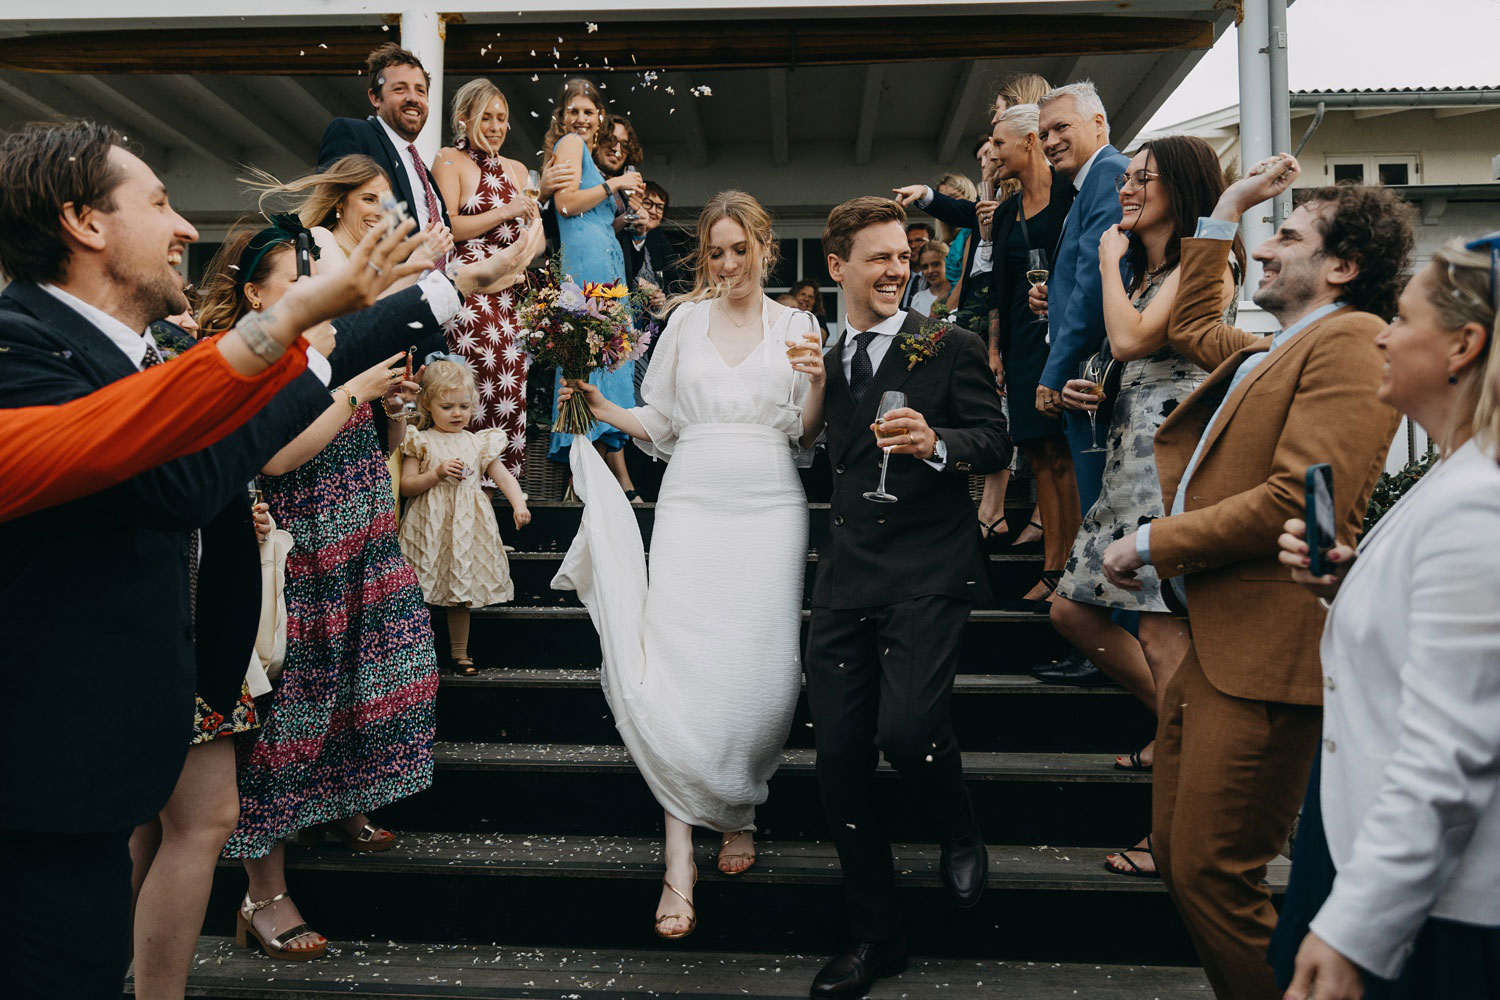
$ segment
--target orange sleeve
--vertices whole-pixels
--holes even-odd
[[[237,430],[307,367],[306,343],[300,340],[264,372],[246,377],[235,370],[211,342],[65,404],[0,410],[0,508],[0,522],[113,486],[150,468],[210,446]]]

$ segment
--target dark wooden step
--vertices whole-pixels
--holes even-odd
[[[514,526],[509,505],[497,494],[495,506],[497,519],[504,539],[519,550],[546,551],[562,551],[567,549],[578,529],[584,504],[575,502],[553,501],[527,502],[533,517],[531,523],[518,531]],[[828,503],[809,503],[809,547],[816,549],[826,542],[830,528],[830,509]],[[1006,505],[1007,523],[1010,530],[1007,542],[1023,529],[1032,511],[1032,503],[1008,499]],[[650,545],[656,505],[651,503],[633,505],[645,545]],[[979,531],[976,517],[975,532]]]
[[[510,571],[516,590],[516,603],[546,606],[580,606],[577,595],[570,591],[553,591],[551,584],[564,557],[564,551],[520,551],[509,554]],[[994,553],[989,556],[987,562],[988,578],[993,597],[984,607],[999,609],[1014,604],[1038,582],[1043,566],[1041,554]],[[818,552],[809,552],[804,576],[803,605],[809,607],[819,559]]]
[[[661,829],[662,812],[622,746],[440,742],[436,748],[436,776],[431,788],[382,810],[382,819],[398,827],[455,832],[491,831],[499,826],[568,835],[653,835]],[[1151,775],[1115,770],[1108,754],[965,753],[966,777],[981,828],[991,840],[1015,843],[1078,843],[1112,847],[1135,842],[1149,828]],[[756,823],[767,835],[791,841],[828,838],[810,749],[794,748],[784,751],[784,763],[770,781],[768,801],[757,809]],[[933,836],[916,790],[892,769],[882,766],[877,773],[880,815],[893,838],[919,841]]]
[[[545,948],[428,942],[397,943],[383,938],[334,944],[325,960],[307,963],[274,962],[254,952],[235,948],[230,938],[206,936],[199,941],[187,994],[192,997],[255,1000],[323,1000],[335,997],[368,1000],[578,1000],[586,997],[642,999],[676,995],[706,1000],[802,1000],[813,977],[829,956],[805,953],[729,954],[697,950],[648,951]],[[906,973],[880,982],[871,992],[872,1000],[935,994],[974,1000],[1022,998],[1029,1000],[1200,1000],[1209,995],[1203,972],[1192,967],[1076,964],[914,957]],[[691,937],[686,944],[701,948]]]
[[[660,843],[654,837],[554,836],[487,832],[464,836],[406,832],[391,851],[360,855],[335,846],[287,850],[288,880],[303,915],[333,940],[372,936],[473,943],[491,941],[661,949],[650,929],[649,915],[661,890]],[[1151,963],[1191,960],[1190,948],[1160,881],[1106,872],[1101,848],[994,845],[987,891],[978,906],[967,912],[953,910],[939,876],[937,848],[927,845],[898,844],[893,849],[898,894],[918,953],[955,956],[1117,961],[1129,955]],[[762,840],[754,869],[733,878],[716,872],[717,835],[696,842],[700,927],[694,943],[730,952],[775,950],[788,946],[816,953],[836,949],[843,941],[841,873],[833,845]],[[236,863],[223,862],[216,873],[216,896],[228,901],[210,909],[207,931],[227,933],[236,890],[243,891],[244,873]],[[1279,859],[1269,874],[1272,891],[1283,892],[1289,863]]]
[[[1097,753],[1127,753],[1152,739],[1155,718],[1138,702],[1117,686],[1085,688],[1041,684],[1024,675],[959,675],[953,688],[952,715],[960,746],[975,751],[1031,751]],[[438,731],[443,740],[611,744],[619,741],[613,718],[604,699],[597,670],[557,668],[515,669],[484,669],[477,677],[442,676],[438,699]],[[812,747],[813,738],[805,695],[800,697],[788,741],[794,747]],[[475,646],[480,662],[492,662]],[[505,660],[503,651],[492,652],[496,659]]]
[[[470,650],[487,658],[485,662],[525,668],[545,667],[596,668],[602,660],[597,636],[584,608],[573,606],[500,605],[474,610]],[[1052,628],[1047,614],[1035,612],[977,608],[966,623],[959,668],[962,673],[1024,674],[1033,664],[1065,655],[1069,647]],[[440,634],[439,649],[443,648],[444,616],[440,611],[433,616]],[[809,612],[803,611],[803,640]]]

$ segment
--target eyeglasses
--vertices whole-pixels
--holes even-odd
[[[625,141],[616,136],[602,136],[598,141],[599,148],[608,148],[620,146],[624,144]]]
[[[646,200],[642,202],[642,207],[653,214],[662,214],[666,207],[664,203],[654,200]]]
[[[1142,188],[1150,181],[1158,179],[1160,175],[1144,169],[1131,172],[1125,172],[1116,176],[1115,183],[1117,192],[1121,192],[1133,182],[1135,187]]]
[[[1500,312],[1500,230],[1464,244],[1469,251],[1488,250],[1490,261],[1489,275],[1491,298],[1497,312]]]

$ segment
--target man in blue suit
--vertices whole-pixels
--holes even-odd
[[[1109,128],[1104,107],[1092,82],[1082,81],[1053,89],[1040,100],[1040,138],[1044,153],[1058,175],[1070,179],[1077,193],[1065,222],[1059,248],[1047,283],[1033,297],[1033,307],[1055,301],[1057,307],[1049,311],[1049,356],[1036,393],[1036,408],[1050,416],[1063,416],[1083,512],[1087,513],[1099,496],[1105,455],[1082,452],[1092,445],[1089,422],[1083,412],[1064,413],[1061,392],[1067,381],[1078,377],[1080,366],[1105,340],[1098,252],[1101,233],[1122,220],[1115,180],[1126,169],[1130,160],[1109,144]]]
[[[1071,181],[1076,193],[1065,222],[1048,283],[1032,290],[1031,306],[1049,316],[1049,355],[1036,392],[1036,408],[1049,416],[1062,416],[1080,499],[1080,512],[1085,516],[1100,495],[1105,454],[1084,452],[1093,445],[1090,424],[1084,412],[1064,412],[1061,391],[1069,380],[1077,378],[1081,365],[1105,340],[1098,244],[1104,231],[1121,221],[1122,212],[1115,184],[1117,176],[1128,169],[1129,160],[1110,144],[1106,112],[1095,86],[1087,80],[1055,88],[1041,98],[1039,135],[1044,153],[1058,175]],[[1031,676],[1048,683],[1093,684],[1105,682],[1105,676],[1075,649],[1060,662],[1037,664]],[[1119,623],[1134,631],[1133,621]],[[1056,303],[1056,309],[1047,309],[1048,300]]]

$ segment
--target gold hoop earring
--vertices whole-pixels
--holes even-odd
[[[250,309],[257,311],[261,308],[261,303],[258,301],[250,301]]]

